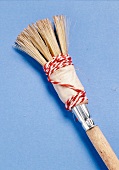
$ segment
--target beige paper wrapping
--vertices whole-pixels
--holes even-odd
[[[68,65],[70,66],[66,66],[57,70],[51,74],[50,79],[51,77],[51,80],[58,82],[59,82],[72,85],[76,88],[82,90],[84,90],[84,88],[77,76],[75,70],[74,66],[72,65]],[[74,95],[76,95],[76,92],[73,90],[66,87],[63,87],[57,84],[58,85],[53,84],[54,87],[59,97],[63,103],[64,103],[70,98]],[[78,102],[77,105],[79,104]]]

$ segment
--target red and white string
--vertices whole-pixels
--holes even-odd
[[[59,85],[63,87],[71,89],[75,91],[76,93],[76,95],[72,95],[66,102],[65,100],[65,106],[67,110],[71,110],[73,107],[77,105],[77,103],[81,103],[85,101],[86,99],[87,101],[86,92],[80,89],[78,89],[75,87],[73,85],[64,83],[57,81],[52,80],[50,77],[52,73],[61,68],[71,65],[73,65],[71,57],[68,55],[57,55],[59,56],[52,58],[54,59],[48,62],[44,65],[44,70],[46,74],[48,77],[48,81],[52,83],[52,84]]]

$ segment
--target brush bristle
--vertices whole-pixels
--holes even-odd
[[[51,23],[49,20],[49,19],[40,20],[38,21],[34,24],[28,25],[28,27],[21,32],[18,36],[15,43],[16,48],[17,48],[27,53],[28,54],[40,63],[42,66],[47,63],[47,62],[52,60],[52,59],[60,54],[64,54],[64,55],[68,53],[67,47],[66,34],[66,28],[65,17],[61,15],[62,16],[54,16],[54,24],[56,29],[56,33],[58,38],[58,41],[56,37],[55,32]]]
[[[50,53],[51,51],[52,56],[56,56],[60,54],[61,52],[56,39],[53,28],[52,27],[51,22],[47,19],[43,19],[45,20],[41,20],[37,22],[36,23],[36,24],[38,28],[38,32],[40,33],[49,49]]]
[[[66,29],[66,20],[64,16],[62,15],[60,16],[55,16],[53,17],[55,26],[56,28],[56,32],[59,40],[60,46],[62,53],[62,54],[66,55],[68,53],[67,44]]]
[[[19,49],[25,52],[35,59],[36,60],[42,65],[43,65],[47,62],[42,56],[39,52],[34,46],[32,42],[31,43],[30,38],[26,31],[26,29],[24,29],[24,31],[19,35],[18,36],[16,42],[18,50]]]

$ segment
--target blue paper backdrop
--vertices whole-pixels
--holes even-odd
[[[69,53],[72,57],[77,73],[85,87],[89,101],[89,109],[96,124],[98,124],[104,133],[119,158],[119,2],[117,1],[0,1],[0,170],[87,170],[105,170],[107,169],[90,142],[80,124],[75,122],[71,113],[67,112],[64,108],[64,106],[58,98],[51,84],[47,82],[47,79],[40,65],[28,56],[13,49],[12,46],[17,36],[28,24],[47,17],[51,19],[53,15],[59,14],[63,14],[67,16],[70,30],[69,37]]]

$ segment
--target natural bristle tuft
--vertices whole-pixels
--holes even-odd
[[[53,17],[55,26],[56,27],[56,31],[59,41],[62,53],[63,55],[64,53],[64,55],[68,53],[67,44],[66,29],[66,21],[65,16],[61,15],[59,16],[55,16]]]
[[[68,53],[67,48],[66,32],[66,28],[65,17],[61,15],[62,16],[54,16],[54,22],[56,29],[56,33],[58,38],[58,42],[53,27],[49,19],[45,19],[37,21],[35,24],[28,25],[28,27],[23,30],[18,36],[15,43],[15,47],[25,52],[35,59],[36,60],[42,65],[46,64],[47,62],[52,60],[52,59],[60,54],[66,54]]]
[[[41,20],[37,22],[36,23],[38,30],[38,31],[44,40],[49,49],[49,50],[52,55],[52,56],[56,56],[60,54],[61,52],[57,42],[53,28],[51,22],[47,19],[43,19],[45,20]]]

